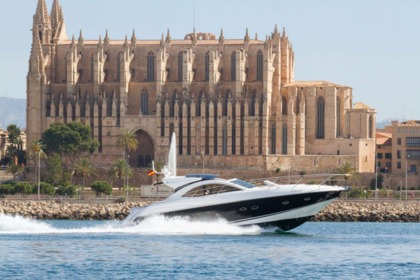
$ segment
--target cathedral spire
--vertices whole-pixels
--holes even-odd
[[[274,35],[279,34],[277,24],[275,24],[274,33]]]
[[[71,47],[72,49],[75,45],[75,38],[74,34],[72,36]]]
[[[219,38],[219,43],[222,44],[224,43],[224,40],[223,29],[222,27]]]
[[[108,45],[109,43],[109,39],[108,30],[106,30],[106,33],[104,39],[104,45]]]
[[[53,29],[55,30],[57,29],[59,24],[62,20],[63,17],[62,16],[61,8],[58,2],[58,0],[54,0],[53,3],[51,11],[51,24]]]
[[[64,21],[63,12],[58,0],[54,0],[53,3],[50,16],[51,25],[52,33],[52,39],[61,40],[59,39],[66,40],[67,40],[67,33]]]
[[[48,16],[48,11],[47,9],[45,0],[38,0],[38,2],[35,14],[33,18],[33,29],[37,30],[36,37],[37,35],[39,39],[42,45],[44,43],[49,43],[51,39],[51,22],[49,14]],[[33,38],[34,42],[35,38]]]
[[[282,39],[286,38],[286,34],[285,27],[283,27],[282,38]]]
[[[37,24],[44,24],[49,23],[50,19],[49,18],[48,12],[45,0],[38,0],[38,2],[36,12],[34,16],[34,25]]]
[[[171,41],[170,31],[168,27],[167,31],[166,40],[165,38],[166,43],[170,43]]]
[[[135,46],[137,39],[135,33],[135,29],[133,29],[131,40],[131,44],[134,46]]]
[[[37,29],[33,28],[33,40],[29,62],[29,71],[28,76],[30,75],[33,77],[39,77],[43,75],[44,74],[43,61],[43,54],[40,39],[37,35]]]
[[[161,48],[165,43],[164,36],[164,33],[162,32],[160,44]]]
[[[102,41],[102,37],[103,36],[99,35],[98,46],[97,48],[99,49],[103,46]]]
[[[249,43],[250,39],[248,31],[248,28],[246,28],[246,33],[244,37],[244,41],[247,45]]]
[[[82,29],[80,29],[78,41],[79,45],[83,45],[84,41],[83,32],[82,34]]]

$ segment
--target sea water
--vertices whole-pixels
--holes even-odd
[[[257,226],[245,227],[237,227],[224,221],[194,222],[179,218],[152,217],[137,225],[128,225],[121,221],[38,221],[5,215],[0,215],[0,279],[219,279],[420,279],[420,223],[323,223],[309,222],[289,232],[281,232],[274,229],[263,229]]]

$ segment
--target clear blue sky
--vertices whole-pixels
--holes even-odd
[[[133,0],[60,0],[69,38],[73,34],[77,37],[81,28],[85,39],[96,39],[108,29],[111,39],[123,39],[126,34],[130,37],[134,27],[138,39],[157,39],[169,28],[173,39],[180,39],[192,31],[194,21],[197,32],[211,32],[218,36],[222,27],[226,38],[243,38],[247,26],[252,37],[256,32],[261,40],[271,33],[277,23],[279,30],[284,26],[295,50],[295,80],[325,80],[353,87],[354,102],[361,102],[376,109],[378,121],[389,118],[420,119],[420,88],[417,83],[420,79],[420,1],[370,0],[347,1],[343,0],[303,0],[299,1],[261,0],[256,1],[240,0],[194,0],[177,0],[143,1]],[[0,18],[0,96],[26,98],[26,78],[31,41],[32,17],[36,8],[37,0],[2,1],[2,14]],[[47,0],[48,9],[51,10],[52,0]],[[193,11],[195,5],[195,18]]]

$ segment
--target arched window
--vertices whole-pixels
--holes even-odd
[[[154,75],[155,69],[155,57],[153,53],[154,52],[149,52],[147,58],[147,81],[150,82],[154,81],[155,79],[155,73]]]
[[[145,167],[147,167],[151,166],[152,162],[152,158],[151,155],[146,155],[145,158]]]
[[[340,136],[342,134],[340,133],[341,127],[341,108],[340,99],[337,95],[336,102],[336,137]]]
[[[51,115],[51,101],[48,101],[46,104],[46,117],[50,117]]]
[[[172,101],[170,105],[170,116],[173,116],[171,117],[175,116],[175,104],[178,97],[178,95],[177,90],[175,90],[172,97]]]
[[[282,115],[286,115],[288,114],[287,109],[287,101],[286,97],[282,96]]]
[[[262,81],[263,79],[263,54],[261,50],[259,50],[257,54],[257,81]]]
[[[223,125],[222,134],[222,153],[223,155],[227,155],[227,126],[225,125]]]
[[[145,167],[145,160],[144,155],[138,155],[138,167]]]
[[[276,154],[276,125],[277,124],[273,123],[271,129],[271,154]]]
[[[205,81],[209,81],[209,66],[210,62],[209,57],[209,52],[206,52],[205,57]]]
[[[170,123],[169,128],[169,141],[171,141],[171,138],[174,131],[174,124],[172,123]]]
[[[317,135],[316,133],[317,138],[324,138],[325,136],[325,102],[323,97],[319,97],[317,103]]]
[[[235,155],[236,153],[236,124],[232,124],[232,154]]]
[[[228,114],[229,98],[231,93],[230,90],[228,90],[225,95],[223,107],[223,116],[227,116]]]
[[[287,152],[287,143],[288,137],[287,133],[288,133],[287,125],[285,124],[283,124],[282,129],[282,154],[287,154],[288,150]]]
[[[148,115],[148,93],[146,89],[143,89],[143,92],[141,94],[141,113],[144,115]]]
[[[231,56],[231,80],[234,81],[236,80],[236,52],[233,52]]]
[[[368,137],[372,139],[374,138],[374,124],[373,115],[370,115],[369,118],[369,122],[368,127],[369,125]]]
[[[107,98],[106,110],[106,114],[108,117],[112,116],[112,107],[113,97],[109,98]]]
[[[296,98],[295,110],[295,114],[299,114],[300,112],[300,97],[298,94]]]
[[[181,82],[183,81],[183,53],[181,52],[179,52],[178,57],[178,81]]]
[[[250,116],[255,116],[256,114],[256,107],[255,109],[256,104],[257,94],[255,90],[254,90],[251,97],[251,101]]]

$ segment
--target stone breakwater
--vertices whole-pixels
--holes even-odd
[[[387,202],[365,201],[350,202],[346,201],[335,201],[310,220],[315,221],[323,221],[346,222],[420,222],[420,202],[414,201],[391,201]]]
[[[55,220],[59,219],[68,220],[123,220],[129,213],[131,208],[149,205],[152,201],[145,200],[138,202],[114,203],[101,204],[91,203],[76,203],[49,201],[30,201],[8,200],[0,200],[0,214],[18,215],[30,218],[48,220]],[[312,221],[351,222],[420,222],[420,202],[411,201],[407,202],[399,201],[385,202],[363,201],[336,201],[314,217],[313,216]]]
[[[98,203],[74,203],[51,201],[22,201],[16,200],[12,201],[4,200],[0,202],[0,214],[16,215],[43,220],[124,220],[129,213],[131,208],[144,206],[150,204],[151,201],[116,203],[96,204]]]

